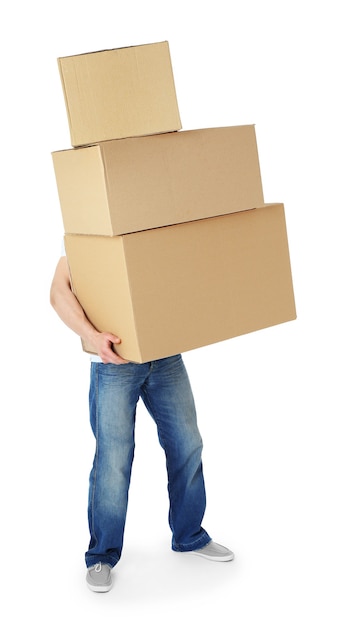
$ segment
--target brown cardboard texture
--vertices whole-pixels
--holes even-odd
[[[70,131],[72,146],[86,145],[118,138],[145,135],[179,130],[181,126],[168,41],[95,52],[58,58],[58,63],[65,101]]]
[[[116,350],[125,359],[136,362],[144,362],[186,351],[295,319],[296,315],[283,204],[271,204],[252,210],[116,237],[65,235],[65,242],[73,289],[88,317],[98,330],[112,332],[123,340]],[[92,351],[89,345],[83,344],[85,352]]]
[[[52,154],[65,232],[83,234],[118,235],[220,215],[257,207],[264,203],[255,129],[253,125],[203,129],[104,142],[94,146],[56,152]]]

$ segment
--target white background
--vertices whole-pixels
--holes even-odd
[[[347,436],[347,245],[346,226],[347,204],[347,35],[342,1],[276,0],[155,1],[61,0],[57,2],[21,1],[1,8],[1,239],[2,328],[1,489],[1,605],[9,625],[31,620],[37,624],[118,623],[187,624],[189,620],[224,621],[238,626],[265,624],[269,626],[347,625]],[[220,564],[170,552],[165,467],[153,424],[144,409],[139,405],[136,452],[123,558],[115,570],[115,588],[107,595],[92,594],[85,586],[84,554],[88,538],[86,515],[87,481],[93,450],[87,403],[89,364],[77,337],[67,330],[49,306],[49,287],[61,246],[62,224],[50,152],[71,146],[56,57],[165,40],[169,42],[183,130],[255,123],[265,200],[285,204],[298,320],[184,355],[194,390],[205,447],[204,460],[208,499],[205,526],[217,541],[228,545],[237,553],[234,563]]]

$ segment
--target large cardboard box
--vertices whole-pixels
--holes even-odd
[[[70,233],[107,235],[113,236],[220,215],[257,207],[264,203],[255,129],[253,125],[201,129],[136,138],[111,141],[89,147],[59,151],[52,154],[65,232]]]
[[[140,363],[200,347],[291,320],[296,318],[284,209],[282,204],[270,204],[256,209],[114,237],[66,234],[65,242],[73,289],[88,317],[97,329],[114,333],[123,340],[117,351],[125,359]],[[85,352],[91,351],[91,347],[83,344]]]
[[[91,144],[117,138],[145,135],[179,130],[181,126],[168,41],[95,52],[58,58],[58,63],[66,106],[72,145],[77,146]]]

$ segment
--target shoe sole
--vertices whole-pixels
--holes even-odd
[[[95,586],[87,582],[87,585],[90,590],[94,592],[101,593],[105,593],[111,590],[112,586],[112,584],[108,585],[101,585]]]
[[[224,555],[213,557],[215,556],[210,556],[206,554],[198,552],[199,551],[192,551],[187,553],[203,558],[207,560],[219,562],[224,562],[233,561],[234,559],[234,554],[230,555],[228,555],[222,556]]]

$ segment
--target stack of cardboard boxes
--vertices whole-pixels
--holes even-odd
[[[89,318],[98,330],[112,332],[123,339],[117,350],[124,359],[140,363],[182,352],[295,319],[296,315],[283,204],[264,204],[254,125],[182,131],[168,42],[143,45],[60,58],[59,65],[70,129],[72,148],[52,153],[65,232],[65,243],[73,290]],[[90,346],[83,344],[85,352],[94,352]]]

